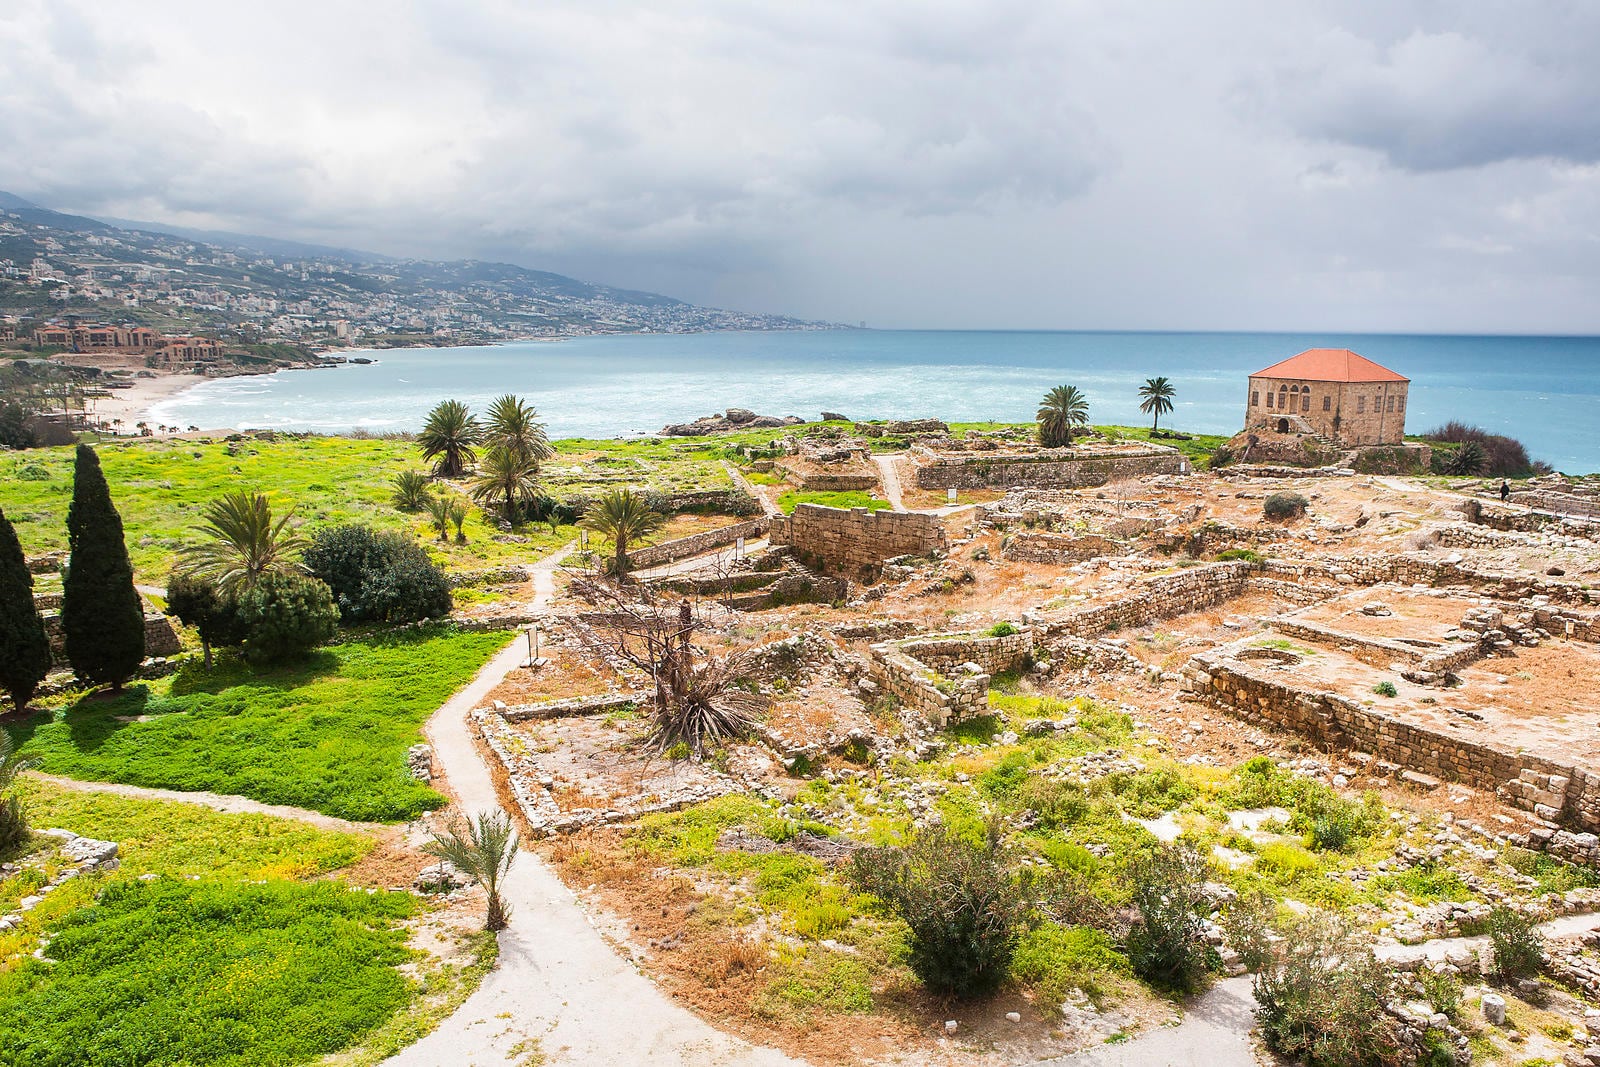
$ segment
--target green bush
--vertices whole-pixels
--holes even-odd
[[[1035,811],[1039,827],[1049,830],[1066,829],[1077,825],[1086,819],[1093,809],[1093,804],[1083,787],[1076,784],[1034,776],[1026,776],[1015,792],[1015,802],[1020,808]]]
[[[1018,628],[1009,621],[1002,621],[992,626],[985,631],[985,635],[989,637],[1004,637],[1013,635],[1019,632]]]
[[[232,885],[164,878],[153,881],[118,881],[103,890],[94,904],[60,918],[47,952],[53,964],[29,958],[0,975],[0,1065],[204,1065],[231,1067],[304,1062],[347,1047],[390,1017],[408,998],[407,980],[394,968],[412,957],[398,923],[414,911],[410,894],[357,892],[329,882]]]
[[[1034,988],[1038,1002],[1049,1011],[1062,1003],[1073,989],[1079,989],[1094,999],[1107,994],[1116,977],[1127,975],[1131,969],[1127,957],[1117,950],[1109,937],[1101,931],[1084,927],[1067,927],[1054,923],[1045,923],[1023,934],[1014,954],[1012,973],[1014,978]]]
[[[1423,991],[1424,997],[1436,1013],[1441,1013],[1452,1019],[1459,1018],[1462,1005],[1463,991],[1463,983],[1455,975],[1433,970],[1423,967],[1417,973],[1417,980]]]
[[[239,619],[245,635],[245,656],[253,662],[264,663],[278,662],[302,656],[314,648],[332,639],[337,632],[338,612],[328,586],[320,580],[289,574],[269,573],[262,576],[255,587],[241,596],[239,602]]]
[[[1203,922],[1210,908],[1202,892],[1206,874],[1205,859],[1194,847],[1186,843],[1162,844],[1136,858],[1129,866],[1128,874],[1138,918],[1128,937],[1128,956],[1135,972],[1155,986],[1180,992],[1194,991],[1207,969],[1207,952]]]
[[[1392,980],[1386,967],[1374,957],[1370,944],[1337,918],[1323,913],[1314,913],[1294,923],[1275,946],[1270,960],[1255,978],[1256,1014],[1263,1040],[1270,1050],[1313,1067],[1381,1067],[1398,1062],[1401,1047],[1398,1023],[1384,1011],[1392,996]]]
[[[1276,520],[1286,520],[1304,515],[1310,502],[1300,493],[1284,492],[1269,495],[1264,502],[1263,511],[1266,518]]]
[[[366,526],[352,524],[319,529],[303,557],[310,573],[329,587],[345,624],[371,622],[400,623],[448,615],[453,603],[448,579],[414,538],[395,532],[377,532]]]
[[[1391,682],[1387,681],[1383,681],[1376,684],[1373,689],[1374,694],[1380,696],[1388,698],[1393,698],[1397,696],[1398,692],[1396,686]]]
[[[861,849],[853,857],[849,877],[858,890],[878,898],[909,927],[909,965],[928,990],[941,995],[969,996],[992,992],[1004,982],[1010,972],[1016,945],[1035,913],[1024,879],[1019,877],[1001,849],[997,827],[992,826],[981,844],[954,834],[941,825],[919,832],[907,846]]]
[[[430,480],[425,474],[415,471],[403,471],[393,479],[394,490],[393,501],[396,508],[406,512],[417,512],[422,510],[425,505],[429,490]]]
[[[1215,557],[1218,562],[1241,561],[1256,564],[1263,562],[1263,556],[1254,550],[1245,548],[1235,548],[1219,552]]]
[[[1493,951],[1493,975],[1498,981],[1507,982],[1537,977],[1544,966],[1543,937],[1533,919],[1505,906],[1497,906],[1491,910],[1488,919],[1488,933]]]

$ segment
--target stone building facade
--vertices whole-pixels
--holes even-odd
[[[1310,349],[1249,376],[1246,429],[1280,433],[1310,433],[1348,447],[1402,444],[1409,379],[1347,349]]]

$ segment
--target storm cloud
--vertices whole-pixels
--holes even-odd
[[[1581,4],[1410,3],[1287,5],[1230,0],[1215,3],[811,2],[807,4],[555,2],[275,3],[269,6],[19,0],[0,13],[0,187],[61,210],[266,234],[414,256],[496,258],[722,306],[895,326],[1594,331],[1600,322],[1591,294],[1600,272],[1600,71],[1582,51],[1600,36],[1600,17]]]

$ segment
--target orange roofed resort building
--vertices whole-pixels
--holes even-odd
[[[1410,380],[1348,349],[1309,349],[1250,375],[1246,430],[1317,435],[1344,446],[1394,445],[1403,442],[1407,394]]]

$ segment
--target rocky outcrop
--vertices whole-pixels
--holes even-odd
[[[659,432],[660,436],[698,436],[761,428],[773,428],[804,423],[803,419],[796,416],[775,417],[758,415],[750,410],[741,408],[728,408],[723,414],[705,416],[688,423],[667,425]]]

